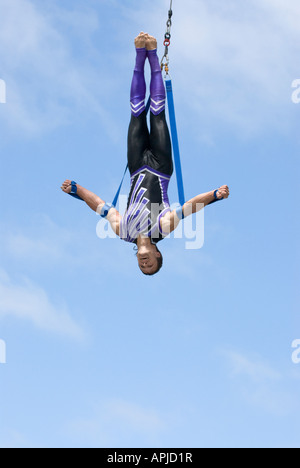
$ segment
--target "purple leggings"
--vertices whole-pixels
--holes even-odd
[[[144,49],[136,49],[137,54],[135,67],[132,81],[130,98],[131,108],[131,119],[128,134],[128,161],[129,169],[131,174],[146,165],[162,173],[170,176],[173,172],[172,150],[170,136],[165,115],[165,106],[166,94],[160,65],[156,50],[148,51]],[[148,128],[145,108],[146,86],[144,71],[145,63],[148,57],[151,69],[150,95],[151,99],[150,114],[150,133]]]

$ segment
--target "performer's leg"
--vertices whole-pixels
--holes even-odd
[[[164,174],[172,175],[173,171],[172,150],[170,135],[166,120],[165,111],[166,92],[163,81],[161,69],[156,49],[152,50],[148,50],[148,56],[151,68],[151,77],[150,92],[151,96],[150,121],[151,125],[150,140],[150,147],[155,157],[159,159],[160,169]]]
[[[136,48],[136,63],[133,76],[131,87],[130,101],[131,105],[131,111],[133,116],[138,117],[145,109],[146,82],[145,80],[144,71],[145,63],[147,55],[147,51],[145,47],[141,48]]]
[[[129,169],[131,174],[137,170],[142,166],[142,161],[144,152],[149,146],[149,131],[147,126],[145,106],[146,86],[144,71],[145,62],[147,57],[147,51],[145,47],[136,47],[136,62],[131,87],[130,104],[131,102],[131,119],[128,134],[128,161]],[[145,36],[142,32],[135,41],[136,45],[145,45]]]

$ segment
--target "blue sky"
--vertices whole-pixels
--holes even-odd
[[[65,177],[75,180],[111,201],[125,166],[127,128],[130,116],[129,91],[134,59],[133,38],[142,30],[158,36],[161,55],[169,2],[154,0],[135,1],[93,0],[0,0],[0,78],[6,82],[6,104],[0,104],[1,203],[0,230],[0,339],[6,343],[6,364],[0,364],[0,447],[300,447],[299,420],[300,367],[292,362],[292,341],[300,338],[299,301],[299,212],[297,200],[299,191],[300,105],[292,102],[292,83],[300,77],[300,8],[298,0],[197,0],[175,1],[170,56],[186,194],[189,198],[227,183],[231,188],[231,199],[205,209],[205,243],[201,250],[185,250],[185,239],[171,239],[163,241],[164,266],[159,275],[149,279],[138,272],[132,247],[116,239],[101,240],[96,236],[97,217],[80,203],[62,194],[59,188]],[[175,177],[170,189],[170,202],[177,201]],[[130,187],[127,179],[123,193]]]

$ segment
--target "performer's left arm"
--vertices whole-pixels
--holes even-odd
[[[228,198],[230,193],[227,185],[225,185],[216,190],[212,191],[198,195],[187,202],[183,205],[182,210],[173,210],[172,212],[168,212],[161,220],[161,228],[164,233],[170,233],[174,231],[179,224],[182,218],[185,218],[199,211],[210,204],[217,200],[226,199]],[[217,197],[215,199],[215,192]]]

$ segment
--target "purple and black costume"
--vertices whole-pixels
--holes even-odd
[[[136,49],[137,53],[136,63],[131,88],[131,118],[128,135],[128,164],[131,177],[131,187],[126,211],[122,219],[120,227],[120,236],[124,241],[135,243],[140,234],[150,238],[154,244],[166,237],[160,228],[160,220],[170,209],[168,197],[168,185],[173,172],[172,150],[170,136],[165,115],[165,105],[166,95],[159,61],[156,50],[148,51],[143,47],[142,49]],[[150,117],[150,133],[147,124],[145,105],[146,87],[144,72],[145,63],[147,56],[150,62],[151,72],[150,94],[151,98]]]

